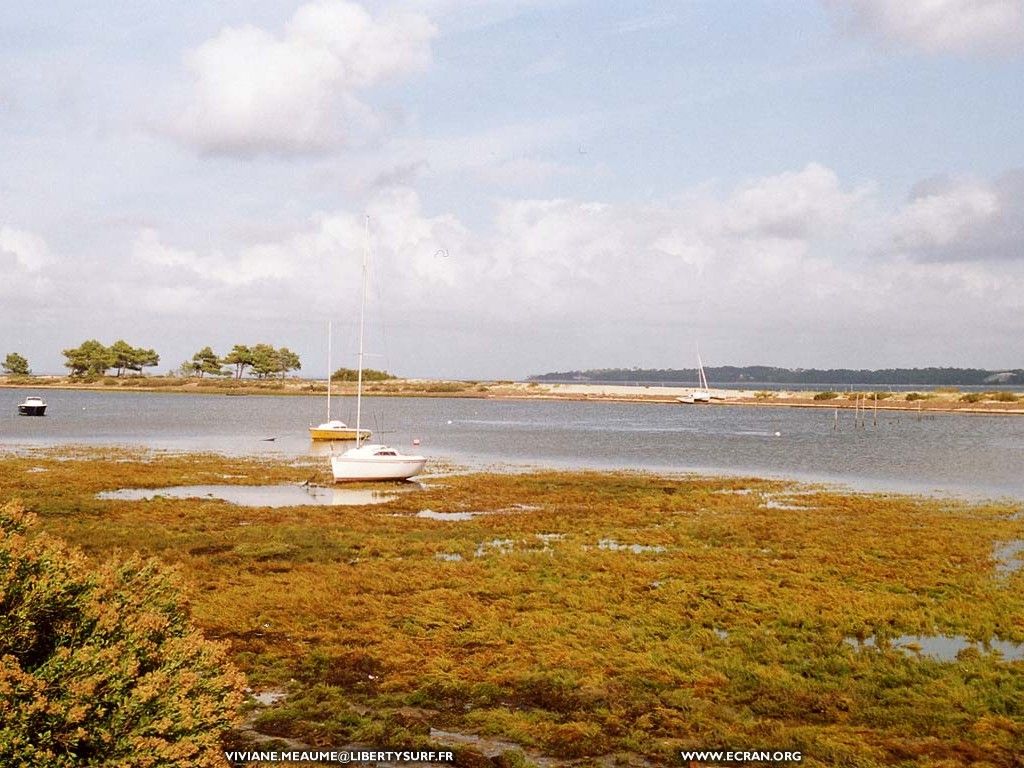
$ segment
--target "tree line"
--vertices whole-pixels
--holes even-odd
[[[183,374],[201,377],[207,374],[217,376],[241,379],[248,371],[258,378],[284,377],[289,371],[302,369],[299,355],[286,347],[276,348],[269,344],[261,343],[253,346],[235,344],[230,352],[223,356],[219,356],[208,346],[201,349],[180,367]]]
[[[144,368],[159,365],[160,356],[152,349],[134,347],[123,340],[118,340],[108,347],[95,339],[84,341],[79,347],[62,350],[65,360],[64,364],[69,370],[71,376],[103,376],[110,369],[116,369],[116,376],[123,376],[129,371],[141,373]]]
[[[764,366],[722,366],[718,367],[705,367],[705,375],[712,384],[735,384],[758,383],[819,385],[931,385],[935,386],[950,385],[1016,384],[1024,383],[1024,369],[989,370],[941,367],[919,368],[896,368],[876,370],[832,369],[792,369]],[[582,382],[607,383],[620,382],[652,384],[692,383],[699,377],[696,369],[673,369],[611,368],[546,373],[529,377],[529,381],[548,382]]]
[[[197,376],[212,375],[240,379],[247,374],[260,378],[283,377],[289,372],[302,369],[299,355],[285,347],[276,348],[269,344],[260,343],[252,346],[236,344],[225,356],[219,356],[208,346],[201,349],[189,360],[181,364],[178,371],[185,376]],[[61,350],[71,377],[104,377],[112,368],[120,378],[130,372],[142,373],[143,369],[159,365],[160,357],[155,350],[134,346],[121,339],[108,346],[95,339],[90,339],[76,347]],[[0,366],[7,376],[32,376],[28,360],[21,354],[13,352],[7,354]]]

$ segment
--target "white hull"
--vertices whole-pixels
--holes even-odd
[[[711,393],[705,390],[697,390],[687,395],[676,398],[678,402],[690,404],[709,403],[711,400]]]
[[[334,482],[359,481],[404,480],[420,473],[425,466],[426,458],[418,455],[403,455],[385,445],[366,445],[350,449],[339,455],[330,457]]]
[[[336,456],[331,459],[332,470],[335,482],[398,480],[408,479],[420,473],[424,467],[427,460],[423,457],[384,457],[365,459]]]

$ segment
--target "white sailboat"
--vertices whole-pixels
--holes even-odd
[[[702,363],[700,354],[698,349],[698,388],[693,390],[689,394],[675,398],[680,402],[689,404],[708,403],[711,401],[711,394]]]
[[[368,216],[365,223],[365,237],[362,268],[362,294],[360,316],[357,393],[356,428],[356,446],[330,458],[334,482],[359,481],[404,480],[422,472],[427,458],[417,455],[405,455],[383,444],[363,444],[360,437],[361,423],[361,406],[364,348],[364,324],[368,277]]]
[[[328,369],[327,392],[327,420],[317,426],[309,426],[309,432],[312,440],[348,440],[365,439],[371,436],[370,430],[364,429],[360,431],[349,427],[342,421],[331,418],[332,360],[331,350],[332,340],[331,324],[329,320],[328,327]]]

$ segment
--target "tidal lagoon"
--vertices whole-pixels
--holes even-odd
[[[724,405],[696,406],[644,403],[457,398],[373,397],[364,400],[364,418],[378,439],[402,448],[419,439],[419,450],[433,460],[470,468],[509,470],[536,467],[571,469],[637,469],[659,473],[738,474],[836,484],[858,490],[1024,498],[1024,419],[1017,416],[896,411],[862,412],[859,420],[851,410],[749,407]],[[230,456],[302,457],[328,453],[339,448],[310,442],[306,429],[323,419],[323,401],[319,397],[198,395],[162,393],[47,390],[49,409],[45,418],[17,417],[15,407],[24,390],[0,389],[0,444],[5,450],[66,445],[118,446],[177,451],[221,453]],[[333,413],[344,420],[354,422],[354,400],[338,397]]]

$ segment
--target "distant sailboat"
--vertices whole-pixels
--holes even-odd
[[[420,473],[425,466],[426,458],[418,455],[405,455],[390,447],[380,444],[362,444],[360,435],[364,348],[364,323],[368,277],[368,216],[365,222],[365,238],[362,269],[362,294],[360,316],[356,424],[356,446],[330,458],[334,482],[356,481],[404,480]]]
[[[367,430],[358,431],[349,427],[341,421],[331,418],[332,361],[331,347],[332,341],[331,323],[328,322],[328,369],[327,392],[327,420],[316,427],[310,425],[309,430],[311,440],[353,440],[370,438],[371,432]]]
[[[688,394],[676,398],[680,402],[689,404],[708,403],[711,401],[711,394],[703,366],[700,354],[698,349],[698,388],[693,390]]]

